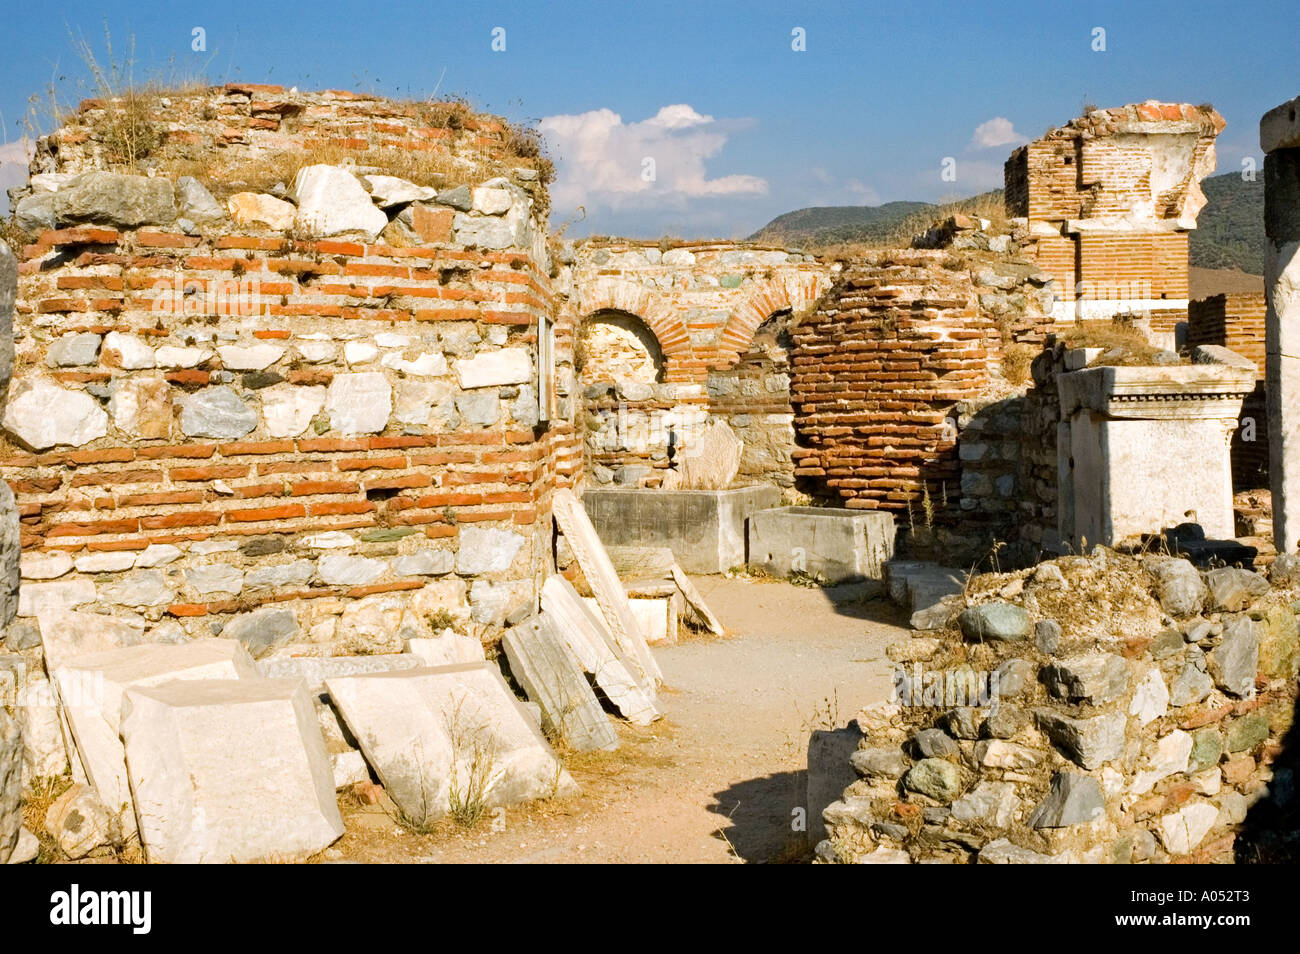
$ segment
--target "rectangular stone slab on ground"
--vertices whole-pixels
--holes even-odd
[[[486,806],[504,806],[543,797],[576,793],[578,787],[494,666],[489,662],[327,679],[326,687],[365,756],[402,812],[418,824],[447,815],[453,788],[464,800],[477,788]]]
[[[127,689],[121,728],[142,843],[149,861],[169,863],[212,863],[301,860],[325,848],[343,834],[344,828],[337,804],[330,762],[307,689],[301,680],[246,679],[185,681],[152,687]]]
[[[556,521],[574,553],[600,607],[616,643],[628,659],[636,665],[642,682],[655,687],[662,682],[662,673],[649,649],[618,576],[582,505],[569,489],[561,489],[554,494],[552,505]]]
[[[622,654],[596,608],[590,609],[566,579],[554,574],[544,584],[541,596],[543,612],[555,618],[557,629],[585,671],[593,675],[597,685],[626,718],[635,724],[648,724],[660,717],[653,688],[637,678],[633,665]]]
[[[618,747],[617,735],[587,680],[581,664],[558,632],[557,619],[550,614],[544,613],[524,621],[502,634],[502,646],[509,660],[511,674],[524,689],[529,699],[539,705],[547,730],[560,736],[577,751],[613,750]]]
[[[240,643],[233,640],[207,639],[180,645],[147,644],[80,655],[74,662],[54,670],[60,701],[70,727],[75,749],[86,778],[110,813],[118,817],[125,837],[136,834],[136,821],[123,748],[119,733],[124,693],[127,689],[153,686],[178,680],[218,680],[260,677],[255,665]]]

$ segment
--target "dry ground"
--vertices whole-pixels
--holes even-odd
[[[513,810],[468,830],[447,821],[425,836],[403,831],[383,806],[343,805],[348,832],[322,859],[370,862],[724,862],[794,860],[807,854],[804,836],[791,833],[791,808],[802,804],[807,737],[812,728],[845,724],[863,704],[888,696],[891,670],[883,648],[902,632],[898,615],[883,600],[835,607],[821,590],[788,584],[712,577],[695,580],[717,615],[734,635],[720,639],[695,639],[654,650],[667,684],[660,697],[665,719],[647,728],[620,725],[621,746],[618,752],[569,756],[569,768],[583,790],[578,796]]]

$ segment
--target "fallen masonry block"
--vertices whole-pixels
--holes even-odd
[[[302,679],[311,693],[318,693],[323,691],[328,679],[332,677],[370,674],[420,668],[427,665],[418,655],[405,653],[399,654],[390,653],[366,656],[290,657],[259,661],[256,665],[262,676],[273,679]]]
[[[634,488],[602,487],[586,489],[582,501],[602,541],[612,546],[669,547],[675,555],[675,562],[690,572],[708,574],[724,572],[745,563],[746,522],[756,511],[780,505],[781,490],[773,486],[757,485],[723,490],[649,490]]]
[[[328,678],[326,686],[367,760],[404,814],[416,824],[423,824],[457,810],[502,806],[544,797],[576,793],[576,784],[494,667],[483,663],[365,675]]]
[[[345,831],[336,801],[331,766],[308,692],[301,680],[246,679],[185,681],[127,690],[121,729],[141,839],[149,862],[210,863],[302,860],[332,844]]]
[[[659,717],[654,689],[637,679],[632,665],[618,649],[597,608],[592,610],[577,594],[570,583],[561,576],[553,575],[544,583],[541,598],[543,612],[554,618],[556,628],[585,671],[593,674],[597,686],[628,720],[636,724],[648,724]]]
[[[814,730],[810,735],[807,754],[806,791],[805,803],[808,844],[814,846],[828,835],[822,812],[832,803],[838,801],[846,788],[856,780],[857,774],[850,760],[863,734],[855,722],[848,726],[827,730]]]
[[[485,657],[482,643],[474,637],[459,634],[449,628],[433,637],[407,638],[405,645],[405,652],[418,657],[422,665],[432,667],[485,661]]]
[[[914,628],[940,627],[948,622],[954,603],[952,598],[963,594],[967,575],[964,571],[925,561],[891,560],[885,566],[885,575],[890,598],[915,618]]]
[[[552,503],[555,519],[576,557],[584,575],[594,594],[616,643],[627,658],[637,666],[639,679],[647,685],[656,686],[662,681],[662,674],[647,645],[621,583],[582,505],[569,489],[561,489],[555,493]]]
[[[524,689],[529,699],[540,705],[544,728],[564,740],[577,751],[612,750],[618,748],[618,738],[585,676],[581,665],[559,633],[555,618],[544,613],[526,620],[505,632],[502,637],[502,646],[509,660],[511,674]]]
[[[147,644],[82,655],[73,662],[54,670],[60,701],[69,724],[76,751],[86,779],[127,839],[136,833],[136,820],[120,731],[124,694],[128,688],[141,688],[181,680],[221,680],[259,677],[258,669],[241,645],[233,640],[207,639],[180,645]]]
[[[803,573],[821,581],[836,583],[884,579],[884,565],[892,558],[895,538],[894,518],[888,512],[825,507],[786,507],[757,511],[748,520],[749,563],[781,576]]]
[[[617,574],[625,581],[662,580],[668,578],[671,567],[677,560],[669,547],[639,546],[607,546],[606,550]]]

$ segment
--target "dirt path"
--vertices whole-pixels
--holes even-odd
[[[349,832],[325,857],[373,861],[490,862],[719,862],[782,860],[803,853],[804,837],[790,832],[791,808],[802,803],[807,737],[812,728],[846,724],[862,705],[888,695],[891,672],[883,648],[902,631],[890,607],[880,601],[837,607],[818,589],[713,577],[695,580],[717,615],[737,635],[724,639],[696,639],[654,650],[666,678],[660,701],[666,718],[647,728],[620,725],[620,751],[571,757],[570,768],[583,794],[486,819],[469,832],[448,823],[426,836],[403,833],[381,808],[350,806],[345,811]]]

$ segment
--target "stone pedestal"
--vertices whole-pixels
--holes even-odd
[[[1300,97],[1270,110],[1260,121],[1260,143],[1265,155],[1265,261],[1267,302],[1266,323],[1266,385],[1269,420],[1270,468],[1275,545],[1279,553],[1294,553],[1300,543]]]
[[[842,508],[786,507],[758,511],[749,520],[749,563],[782,576],[802,572],[830,583],[883,580],[885,564],[894,556],[895,528],[893,515],[885,511],[850,510]]]
[[[746,563],[746,521],[756,511],[778,506],[782,491],[766,484],[723,490],[654,490],[625,488],[589,488],[583,493],[583,504],[604,546],[668,547],[672,550],[679,566],[689,573],[711,574],[723,572]]]
[[[1062,540],[1076,553],[1097,544],[1116,545],[1189,521],[1199,523],[1210,538],[1231,538],[1234,534],[1229,446],[1243,399],[1254,387],[1254,374],[1242,366],[1192,365],[1165,367],[1098,367],[1059,375],[1062,423],[1058,431],[1059,527]]]

